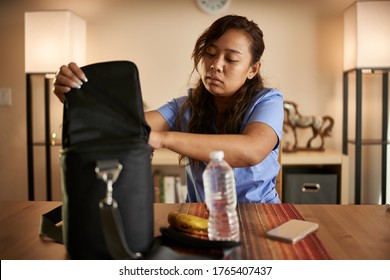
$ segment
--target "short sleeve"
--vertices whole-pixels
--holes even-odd
[[[280,140],[283,134],[283,121],[284,117],[283,100],[283,95],[278,91],[274,89],[265,89],[260,92],[255,100],[251,105],[244,118],[242,130],[249,124],[253,122],[261,122],[266,124],[273,128]]]
[[[179,113],[181,107],[185,101],[187,97],[185,96],[181,96],[183,97],[175,98],[173,99],[157,109],[157,110],[163,117],[167,122],[172,130],[177,131],[177,128],[175,123],[177,114]]]

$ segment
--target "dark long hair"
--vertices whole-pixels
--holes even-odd
[[[247,79],[240,89],[232,96],[233,100],[225,111],[219,114],[218,119],[224,120],[223,123],[217,124],[217,112],[213,100],[213,96],[205,87],[201,79],[198,80],[192,92],[188,97],[182,107],[176,119],[176,125],[181,131],[181,123],[186,111],[190,111],[191,117],[186,130],[191,133],[215,134],[215,127],[218,126],[218,133],[231,134],[235,134],[239,133],[242,122],[249,105],[258,92],[264,87],[262,78],[259,71],[256,76],[251,79]],[[214,41],[221,37],[227,30],[236,29],[245,32],[251,43],[250,49],[252,58],[251,65],[259,62],[264,51],[263,33],[260,29],[257,24],[244,17],[235,15],[229,15],[220,18],[202,33],[197,40],[192,53],[192,57],[194,64],[193,72],[198,72],[198,67],[209,45]],[[190,160],[190,164],[194,164],[197,161]],[[179,161],[182,161],[182,156]]]

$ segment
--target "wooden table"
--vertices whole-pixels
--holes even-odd
[[[367,260],[374,259],[390,260],[390,211],[383,205],[316,205],[294,205],[306,220],[319,223],[320,227],[317,233],[332,259],[346,259],[350,260],[359,259]],[[61,204],[61,202],[14,202],[0,201],[0,259],[23,259],[27,260],[32,259],[48,260],[53,259],[66,259],[67,255],[63,245],[52,242],[46,242],[40,239],[38,235],[41,215],[46,212]],[[155,236],[159,235],[159,228],[167,225],[166,217],[170,211],[179,209],[179,204],[155,204]]]

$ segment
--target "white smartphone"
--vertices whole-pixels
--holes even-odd
[[[317,223],[294,219],[292,219],[268,231],[267,234],[268,237],[280,240],[291,243],[294,243],[302,239],[309,234],[317,230],[319,226]]]

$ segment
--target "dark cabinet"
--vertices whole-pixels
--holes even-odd
[[[284,186],[285,186],[283,194],[283,202],[288,203],[311,204],[334,204],[339,203],[338,198],[338,187],[339,183],[337,174],[311,173],[294,173],[284,172]],[[312,170],[312,172],[316,172],[316,170]]]
[[[300,151],[292,153],[283,153],[282,158],[282,166],[283,170],[282,183],[282,202],[287,203],[291,203],[312,204],[316,203],[331,204],[349,204],[349,195],[348,156],[344,155],[340,152],[330,149],[323,151]]]

